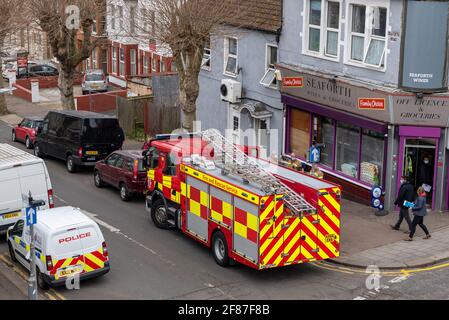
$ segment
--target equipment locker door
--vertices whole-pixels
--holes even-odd
[[[284,242],[283,233],[286,229],[283,229],[284,223],[284,215],[283,202],[278,200],[273,195],[262,199],[261,211],[260,234],[260,263],[262,267],[272,267],[277,265],[276,263],[281,259],[284,251]]]
[[[188,176],[186,180],[187,190],[186,205],[187,217],[186,226],[188,231],[207,243],[208,241],[208,226],[209,204],[209,185],[195,178]]]
[[[234,222],[233,245],[233,250],[240,255],[258,264],[258,249],[259,217],[258,206],[234,196]]]
[[[304,215],[301,219],[301,238],[300,257],[299,261],[307,262],[311,260],[321,260],[322,258],[320,251],[320,248],[318,244],[318,228],[320,223],[320,219],[318,213],[316,214],[308,214]]]

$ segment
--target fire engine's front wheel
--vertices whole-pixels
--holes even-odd
[[[160,199],[155,201],[152,205],[151,210],[151,217],[155,225],[159,228],[164,229],[168,229],[169,226],[168,221],[167,209],[162,199]]]
[[[219,265],[225,267],[229,265],[229,261],[230,261],[228,254],[228,248],[226,239],[223,233],[219,231],[213,235],[212,242],[212,251],[214,258]]]

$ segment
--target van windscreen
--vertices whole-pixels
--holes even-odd
[[[92,143],[109,143],[120,144],[123,140],[123,132],[120,127],[117,119],[98,119],[92,118],[90,119],[85,119],[84,122],[82,138],[83,142]]]

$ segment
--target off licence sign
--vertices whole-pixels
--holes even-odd
[[[358,107],[359,109],[376,110],[385,110],[385,99],[383,98],[359,98],[358,101]]]
[[[303,87],[304,83],[304,78],[302,77],[284,77],[282,81],[283,86],[286,87],[296,87],[300,88]]]

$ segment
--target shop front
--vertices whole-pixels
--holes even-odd
[[[394,202],[400,183],[401,174],[409,176],[415,188],[424,185],[429,191],[428,203],[435,209],[445,209],[448,204],[446,200],[449,195],[449,188],[446,183],[448,175],[446,161],[446,130],[449,117],[449,98],[442,95],[433,95],[419,99],[414,95],[387,88],[372,87],[350,80],[340,78],[336,79],[325,75],[279,66],[283,78],[281,90],[282,100],[286,110],[285,131],[285,154],[304,163],[308,162],[309,157],[308,153],[314,141],[320,146],[320,160],[318,164],[326,179],[341,184],[346,198],[369,205],[371,201],[371,190],[373,186],[381,186],[385,192],[384,200],[386,209],[395,210]]]

